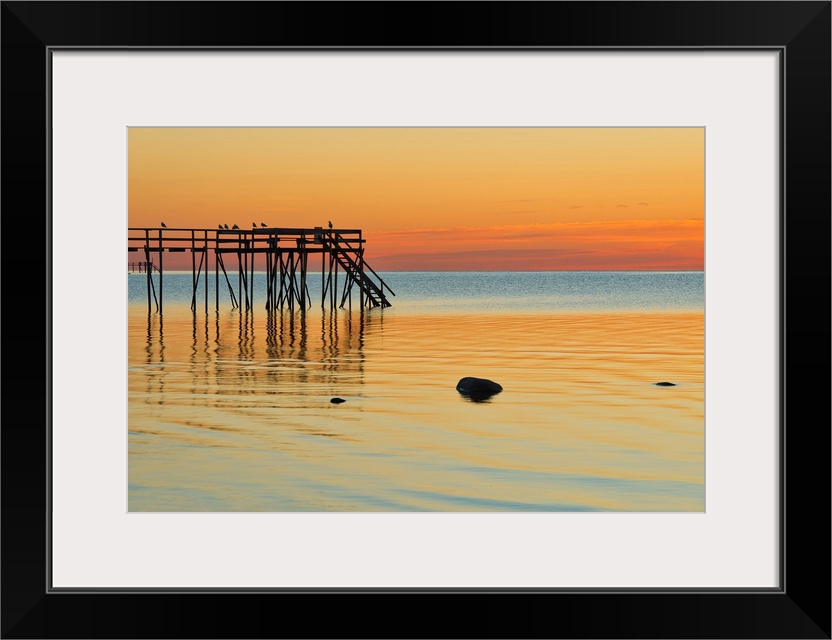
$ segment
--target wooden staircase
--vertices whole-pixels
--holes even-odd
[[[341,302],[339,306],[343,308],[353,285],[357,286],[361,294],[364,306],[375,307],[387,307],[392,306],[385,293],[385,288],[390,295],[396,295],[384,282],[381,278],[363,259],[363,246],[355,247],[335,230],[322,232],[320,238],[324,249],[328,250],[330,255],[345,273],[348,279],[343,292]],[[371,273],[378,281],[377,283],[367,272]]]

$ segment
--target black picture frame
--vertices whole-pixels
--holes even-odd
[[[2,638],[494,637],[639,638],[830,638],[830,325],[830,2],[424,2],[420,3],[170,2],[2,2],[2,248],[3,329],[2,490]],[[771,590],[434,590],[182,591],[54,592],[49,585],[49,427],[51,423],[50,326],[60,320],[50,307],[49,88],[50,51],[62,47],[109,48],[141,47],[207,49],[219,47],[472,49],[576,48],[637,49],[766,49],[779,51],[784,82],[781,98],[781,295],[781,586]]]

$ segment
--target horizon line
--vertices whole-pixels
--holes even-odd
[[[617,273],[630,272],[663,273],[667,272],[680,273],[704,273],[705,269],[672,269],[665,269],[385,269],[379,270],[386,273],[525,273],[582,272],[595,273],[604,272]],[[164,273],[177,273],[192,274],[193,270],[183,269],[167,269]],[[266,270],[255,269],[254,273],[268,274]],[[307,270],[307,273],[321,273],[321,270]]]

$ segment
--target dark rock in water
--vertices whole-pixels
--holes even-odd
[[[461,392],[479,391],[483,392],[487,391],[493,393],[497,393],[503,390],[502,386],[497,383],[487,379],[472,377],[463,377],[458,383],[456,389]]]
[[[456,388],[459,393],[476,401],[486,400],[487,399],[503,390],[502,386],[497,383],[487,379],[472,377],[464,377],[458,383]]]
[[[330,402],[334,404],[338,404],[346,402],[347,401],[339,397],[335,397],[330,400]]]
[[[664,381],[666,382],[660,382],[654,384],[657,386],[676,386],[676,384],[669,382],[668,382]]]

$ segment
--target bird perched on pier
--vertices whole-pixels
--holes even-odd
[[[163,222],[161,222],[161,227],[166,228],[167,228],[165,223]]]
[[[227,224],[224,224],[223,227],[224,229],[228,230],[229,228]]]
[[[329,220],[328,225],[329,229],[332,229],[333,227],[331,220],[330,222]]]
[[[221,224],[219,224],[218,227],[219,229],[223,229],[223,225]]]
[[[257,228],[256,222],[255,224],[253,221],[252,226],[253,228]]]
[[[238,225],[236,224],[234,224],[232,228],[233,229],[239,229]]]
[[[266,223],[262,222],[261,223],[261,227],[265,227],[263,228],[267,227]]]

